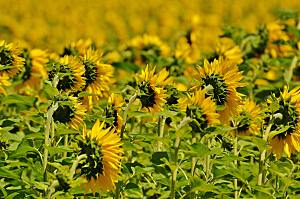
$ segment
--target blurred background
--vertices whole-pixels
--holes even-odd
[[[107,1],[101,0],[66,0],[62,1],[42,0],[0,0],[0,38],[10,41],[19,41],[28,43],[32,47],[36,47],[61,51],[64,45],[80,39],[92,39],[98,45],[102,45],[117,46],[127,41],[135,36],[147,33],[151,35],[156,35],[166,42],[172,43],[191,29],[196,30],[199,34],[199,47],[203,50],[209,49],[213,46],[217,36],[221,34],[222,28],[228,24],[242,27],[249,31],[254,31],[257,25],[270,22],[275,19],[276,13],[282,10],[299,10],[300,6],[299,0],[196,0],[146,0],[142,1],[132,0],[111,0]]]

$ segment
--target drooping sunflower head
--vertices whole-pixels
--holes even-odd
[[[84,65],[85,71],[84,76],[86,81],[86,85],[85,86],[82,90],[88,94],[92,94],[89,96],[85,96],[83,100],[83,103],[88,106],[89,111],[92,107],[94,101],[94,103],[98,101],[102,98],[107,98],[109,95],[110,89],[114,82],[113,75],[114,69],[111,65],[107,64],[104,64],[100,62],[101,58],[101,54],[97,51],[91,50],[93,49],[88,49],[82,58],[82,64]]]
[[[42,81],[46,79],[47,77],[47,72],[44,66],[45,66],[48,61],[48,57],[46,52],[42,50],[38,49],[28,50],[29,49],[24,49],[21,55],[24,58],[25,62],[24,66],[24,70],[21,76],[23,83],[16,88],[19,92],[28,94],[32,92],[33,91],[37,91],[41,89],[42,85]]]
[[[139,64],[150,62],[156,62],[157,57],[166,57],[169,53],[169,47],[159,39],[160,38],[156,36],[144,35],[132,39],[129,43],[127,47],[128,50],[132,51],[131,55],[136,63]]]
[[[83,40],[81,39],[76,42],[72,42],[70,45],[65,47],[62,54],[61,53],[61,57],[68,56],[83,56],[88,49],[90,48],[94,48],[94,44],[92,40],[91,39]]]
[[[17,75],[22,69],[24,65],[24,60],[21,56],[20,57],[21,53],[20,49],[13,44],[12,43],[8,44],[4,41],[0,41],[0,76],[5,75],[11,78]]]
[[[241,103],[241,94],[236,91],[236,88],[243,86],[244,84],[240,82],[242,79],[242,75],[235,64],[227,60],[223,60],[222,58],[219,60],[215,60],[209,63],[206,59],[203,67],[199,67],[197,77],[198,85],[194,86],[191,90],[198,89],[206,89],[206,97],[211,97],[221,111],[219,111],[220,115],[220,120],[226,124],[231,116],[237,113],[237,108]]]
[[[78,169],[80,170],[80,174],[86,178],[88,182],[85,185],[86,191],[99,192],[97,191],[104,192],[114,189],[116,181],[118,180],[121,167],[121,161],[123,150],[121,140],[119,136],[114,129],[108,128],[104,129],[104,122],[100,124],[101,123],[97,120],[92,129],[88,130],[84,128],[83,135],[83,140],[79,142],[80,151],[79,154],[86,154],[87,158],[83,162],[78,165]]]
[[[122,106],[124,103],[123,97],[120,95],[113,93],[112,93],[108,99],[108,105],[105,110],[105,114],[106,118],[111,118],[113,119],[112,126],[117,130],[115,131],[120,132],[122,125],[123,120],[121,116]]]
[[[242,106],[241,104],[238,108],[238,115],[234,116],[232,119],[231,124],[235,129],[235,131],[231,133],[236,136],[241,135],[257,135],[259,132],[261,127],[262,121],[261,109],[255,102],[248,100],[246,100]]]
[[[71,128],[78,130],[81,125],[82,125],[84,116],[85,116],[86,112],[85,106],[84,106],[79,102],[78,98],[71,96],[67,97],[63,97],[59,99],[59,103],[58,107],[53,114],[53,118],[55,122],[59,122],[67,125]]]
[[[219,119],[219,115],[216,111],[216,106],[214,102],[212,101],[211,97],[206,97],[206,91],[204,90],[198,90],[191,96],[180,98],[178,103],[180,108],[184,113],[185,111],[186,116],[191,118],[190,126],[192,127],[194,132],[203,133],[204,130],[209,126],[220,123]]]
[[[80,91],[85,85],[85,80],[84,76],[85,70],[84,66],[78,60],[73,57],[69,56],[65,56],[65,57],[60,58],[57,60],[51,60],[47,63],[49,80],[51,80],[52,81],[56,74],[58,77],[58,84],[57,86],[58,90],[65,92],[70,92],[72,93]]]
[[[141,74],[137,74],[136,77],[136,82],[139,92],[138,97],[137,97],[141,102],[142,106],[142,110],[150,112],[158,112],[163,109],[162,108],[163,104],[167,101],[165,100],[167,96],[164,86],[172,83],[172,80],[168,77],[168,73],[165,68],[160,72],[157,74],[155,74],[155,68],[150,70],[148,66],[147,65],[146,69],[141,72]]]
[[[272,113],[273,117],[273,121],[271,131],[277,131],[281,132],[277,134],[271,138],[270,143],[272,152],[279,158],[284,151],[288,157],[296,151],[300,151],[300,122],[299,124],[300,118],[300,88],[296,88],[290,91],[289,92],[286,86],[283,91],[278,98],[273,97],[269,102],[273,105],[269,105],[273,107],[275,102],[277,109]]]

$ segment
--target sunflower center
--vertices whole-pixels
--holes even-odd
[[[0,64],[3,66],[9,66],[13,65],[13,57],[11,53],[8,49],[4,48],[0,48]],[[8,69],[3,69],[6,70]]]
[[[142,107],[153,107],[155,104],[155,92],[152,87],[151,87],[149,82],[143,82],[139,85],[138,85],[141,95],[140,93],[139,98],[142,104]]]
[[[227,100],[228,91],[227,86],[225,82],[222,77],[216,74],[211,74],[213,75],[203,77],[202,80],[204,83],[202,87],[204,88],[210,86],[212,87],[212,89],[206,93],[206,97],[207,97],[211,96],[214,101],[215,101],[217,105],[225,105],[225,104]]]
[[[24,63],[25,71],[22,77],[22,78],[25,82],[27,80],[31,77],[32,65],[32,59],[30,57],[29,52],[26,48],[22,53],[22,56],[25,60],[25,65]]]
[[[290,134],[296,129],[298,121],[298,113],[297,113],[295,105],[292,104],[282,99],[281,99],[279,103],[279,108],[275,113],[275,114],[278,113],[282,114],[282,118],[276,118],[272,127],[271,130],[278,130],[282,128],[287,126],[289,127],[286,131],[276,135],[279,139],[283,139],[287,137],[286,136]]]
[[[79,143],[79,147],[81,148],[80,152],[80,156],[81,154],[85,154],[88,156],[87,157],[84,162],[78,165],[78,167],[81,171],[81,174],[85,175],[89,181],[93,178],[96,179],[98,176],[103,174],[103,157],[101,145],[100,147],[95,140],[88,140],[83,142],[81,140]]]
[[[83,65],[84,63],[85,69],[86,85],[86,87],[91,84],[95,81],[97,76],[97,72],[95,63],[94,63],[89,60],[84,60]]]
[[[60,105],[57,109],[53,114],[53,118],[55,122],[57,121],[65,124],[71,121],[71,120],[74,116],[74,111],[70,106],[66,105]]]
[[[192,105],[187,107],[186,112],[187,116],[191,118],[193,120],[190,123],[191,128],[192,126],[193,131],[198,132],[202,132],[208,125],[208,123],[206,119],[206,115],[203,112],[200,107]]]

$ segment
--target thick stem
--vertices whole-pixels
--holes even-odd
[[[136,92],[129,100],[129,102],[128,102],[123,114],[123,122],[120,135],[120,136],[122,140],[124,132],[126,125],[127,121],[128,111],[130,107],[131,104],[133,103],[137,96]]]
[[[234,139],[234,156],[238,157],[238,141],[237,132]],[[239,198],[238,183],[238,179],[234,179],[234,191],[235,189],[234,197],[235,199]],[[238,166],[238,161],[236,160],[234,160],[234,163],[237,168]]]
[[[65,135],[64,138],[64,146],[67,147],[68,147],[68,135]],[[64,158],[68,157],[67,156],[67,152],[64,152],[63,155]]]
[[[259,185],[263,185],[262,184],[264,180],[264,171],[265,173],[264,169],[266,154],[267,150],[265,150],[267,149],[263,150],[260,156],[259,165],[259,171],[257,184]],[[265,132],[263,136],[263,138],[266,142],[268,139],[268,137],[271,130],[272,124],[271,122],[267,127]]]
[[[174,146],[175,150],[175,155],[174,159],[175,165],[176,165],[174,171],[173,169],[171,184],[171,190],[170,197],[171,199],[175,199],[175,191],[177,175],[178,167],[178,154],[180,143],[181,140],[179,136],[177,134]]]
[[[75,174],[76,170],[77,167],[81,160],[86,159],[87,157],[87,155],[85,154],[81,154],[83,155],[79,155],[73,163],[71,168],[70,169],[70,173],[69,178],[72,179]]]
[[[48,148],[46,148],[50,146],[50,141],[49,137],[52,124],[53,118],[52,119],[53,114],[58,107],[58,102],[56,102],[52,104],[47,112],[47,117],[45,126],[44,141],[44,153],[43,168],[45,181],[47,179],[46,172],[46,170],[48,162]]]
[[[196,165],[197,159],[196,157],[192,157],[192,167],[191,168],[192,176],[196,175],[195,174]],[[194,132],[192,132],[192,144],[196,143],[196,136]]]
[[[206,179],[204,180],[208,181],[211,174],[210,167],[211,167],[210,162],[211,156],[209,155],[207,155],[204,160],[204,164]],[[207,143],[208,148],[210,148],[210,141],[208,138]]]
[[[164,116],[160,116],[159,119],[159,132],[158,130],[159,134],[159,139],[162,139],[164,136],[164,129],[166,118]],[[159,140],[158,143],[158,151],[161,151],[162,150],[162,146],[163,144],[161,140]]]

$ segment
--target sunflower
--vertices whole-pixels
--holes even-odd
[[[243,62],[242,53],[239,47],[234,43],[232,39],[228,38],[221,38],[217,43],[216,49],[215,50],[215,54],[219,57],[217,58],[223,57],[221,58],[226,59],[236,64],[240,64]]]
[[[279,108],[273,115],[281,115],[273,120],[273,124],[270,131],[280,131],[280,133],[271,138],[269,142],[272,148],[272,152],[279,158],[284,151],[288,157],[296,151],[300,151],[300,122],[299,124],[300,118],[300,88],[298,87],[294,89],[289,92],[286,86],[283,91],[278,98],[273,99]],[[283,127],[286,130],[282,131]]]
[[[6,75],[1,75],[0,78],[0,94],[6,94],[6,90],[1,86],[9,86],[12,84],[8,81],[9,79],[10,78]]]
[[[82,64],[84,65],[85,71],[84,76],[86,79],[86,84],[84,88],[82,90],[91,96],[84,96],[83,99],[83,104],[87,106],[90,111],[92,107],[95,102],[99,101],[99,99],[108,97],[109,95],[110,88],[113,83],[114,82],[113,77],[114,68],[110,65],[101,63],[100,60],[101,56],[99,52],[91,49],[88,49],[84,55],[82,59]]]
[[[79,128],[83,121],[83,117],[85,116],[86,112],[85,106],[82,105],[76,97],[70,96],[68,97],[62,97],[62,99],[59,99],[59,105],[57,109],[53,114],[53,118],[55,122],[59,122],[67,125],[72,128],[76,130]]]
[[[99,191],[103,192],[115,189],[115,182],[118,180],[121,167],[121,161],[123,150],[121,140],[119,136],[114,129],[108,128],[104,129],[104,122],[100,124],[101,123],[97,120],[92,129],[87,131],[84,127],[83,136],[83,141],[79,141],[80,153],[88,155],[84,162],[79,164],[78,167],[81,175],[85,176],[88,182],[84,185],[87,192],[91,191],[95,193],[95,192]]]
[[[113,125],[117,132],[120,132],[122,126],[122,122],[123,120],[121,116],[122,105],[124,104],[124,101],[121,95],[116,94],[112,93],[108,99],[108,105],[105,110],[106,119],[107,118],[113,118]]]
[[[23,83],[15,88],[21,92],[25,92],[26,94],[26,90],[36,91],[41,89],[41,85],[43,80],[47,79],[47,72],[44,66],[48,61],[47,53],[45,51],[38,49],[34,49],[29,51],[28,49],[24,49],[22,53],[22,57],[25,59],[24,72],[21,77],[23,81]]]
[[[196,31],[190,30],[183,36],[178,39],[175,50],[175,58],[184,60],[186,62],[190,64],[193,63],[197,62],[200,58],[200,54],[201,56],[199,45],[200,47],[199,40],[200,36]]]
[[[4,76],[3,75],[10,77],[8,78],[11,78],[15,76],[21,71],[23,66],[24,66],[24,60],[21,56],[20,57],[21,53],[20,49],[12,44],[13,43],[8,44],[4,41],[0,41],[0,76]]]
[[[125,53],[129,54],[129,57],[127,59],[134,61],[136,64],[140,64],[152,61],[158,57],[165,57],[169,55],[170,50],[168,46],[160,40],[160,38],[156,36],[147,35],[143,35],[132,39],[127,46],[125,50]]]
[[[201,88],[206,90],[206,96],[211,96],[212,99],[221,110],[219,111],[220,117],[221,122],[227,123],[231,116],[237,113],[237,107],[241,104],[241,98],[242,94],[238,93],[235,88],[243,86],[245,85],[239,81],[243,80],[242,73],[240,72],[235,64],[227,60],[223,60],[222,58],[219,60],[215,60],[210,63],[206,60],[204,62],[204,67],[198,67],[197,79],[200,83],[191,89],[201,89]]]
[[[267,51],[271,56],[275,58],[280,57],[285,57],[290,55],[293,50],[293,49],[288,43],[289,38],[288,34],[284,31],[285,27],[284,25],[279,22],[274,22],[267,24],[268,37],[269,39],[267,47]]]
[[[191,118],[190,126],[192,127],[194,132],[203,132],[203,130],[207,127],[211,125],[218,124],[220,123],[219,119],[219,115],[216,111],[216,106],[211,97],[206,97],[206,91],[204,90],[199,90],[190,96],[178,99],[178,102],[179,106],[182,111],[186,113],[186,116]]]
[[[255,135],[259,132],[261,124],[262,124],[261,109],[255,102],[248,100],[246,100],[244,104],[238,107],[238,115],[232,118],[232,126],[235,127],[235,132],[232,132],[233,135]]]
[[[93,41],[91,39],[83,40],[81,39],[76,42],[72,42],[69,46],[65,47],[62,54],[61,53],[61,57],[68,55],[69,56],[83,56],[85,53],[87,49],[94,47]]]
[[[164,86],[168,85],[172,83],[172,80],[168,77],[169,73],[164,69],[157,74],[155,74],[155,68],[151,70],[148,66],[141,72],[141,74],[136,74],[136,80],[139,91],[138,97],[136,98],[140,99],[142,106],[142,111],[151,112],[153,113],[161,111],[163,105],[166,101],[166,99],[167,95],[165,89],[164,91]]]
[[[49,59],[51,60],[47,63],[48,71],[49,69],[48,75],[50,80],[52,81],[55,75],[59,75],[58,76],[59,81],[57,86],[58,90],[66,92],[77,92],[81,90],[85,85],[85,81],[84,77],[85,71],[84,65],[79,62],[78,60],[71,56],[65,56],[57,60]]]

